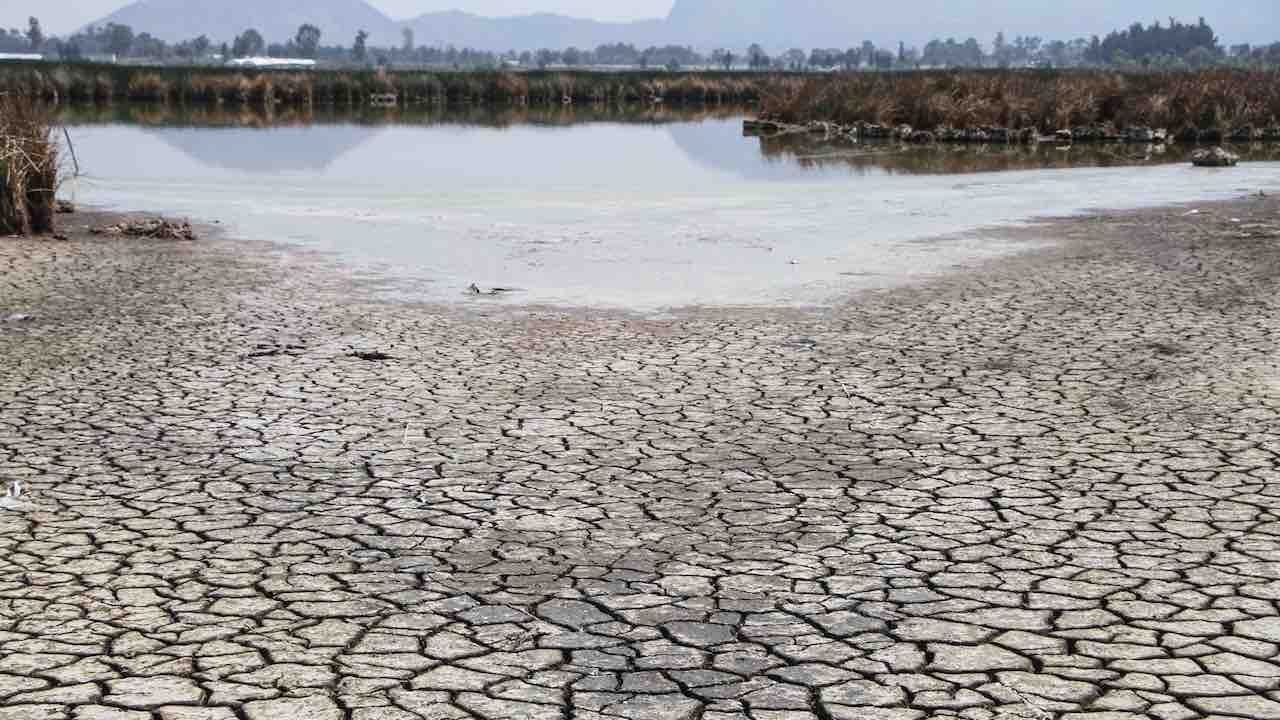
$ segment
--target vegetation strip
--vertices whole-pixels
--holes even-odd
[[[1013,142],[1044,139],[1158,142],[1165,138],[1193,142],[1280,140],[1280,72],[1220,69],[1191,73],[1054,72],[1034,71],[958,71],[882,74],[847,74],[819,77],[776,86],[765,99],[759,123],[746,125],[748,130],[769,133],[804,129],[847,134],[852,130],[862,137],[896,137],[920,142],[937,141]]]

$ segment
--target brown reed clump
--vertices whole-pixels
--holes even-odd
[[[57,145],[52,135],[52,126],[48,114],[31,103],[19,98],[4,96],[0,98],[0,235],[25,235],[49,233],[53,231],[57,205],[55,198],[58,181]]]
[[[145,102],[164,102],[169,98],[171,90],[171,84],[156,72],[133,75],[129,80],[127,92],[129,100]]]
[[[921,129],[993,127],[1047,131],[1080,126],[1184,128],[1230,133],[1243,127],[1274,127],[1280,115],[1280,75],[1277,71],[1219,69],[1196,72],[1130,73],[1107,71],[931,71],[904,73],[858,73],[816,77],[797,82],[792,78],[769,85],[762,109],[767,116],[786,122],[824,121],[912,126]]]

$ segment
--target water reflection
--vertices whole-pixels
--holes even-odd
[[[1041,170],[1089,167],[1124,167],[1189,162],[1196,146],[1186,145],[1082,144],[1059,146],[1049,144],[1033,145],[986,145],[956,144],[921,146],[887,141],[856,142],[850,141],[832,141],[815,136],[794,135],[759,139],[760,152],[766,159],[813,170],[847,169],[857,174],[897,174],[920,175],[981,173],[1020,170]],[[1224,145],[1246,161],[1280,161],[1280,145],[1272,143]]]
[[[651,308],[686,304],[825,303],[856,287],[883,287],[1020,248],[974,230],[1040,216],[1228,197],[1242,190],[1280,190],[1276,163],[1248,163],[1228,172],[1204,171],[1173,163],[1185,149],[1167,149],[1164,155],[1134,147],[1018,148],[911,148],[892,145],[830,145],[807,137],[764,141],[741,137],[741,109],[593,108],[422,109],[339,113],[328,110],[274,114],[118,106],[67,115],[85,173],[64,190],[85,204],[221,221],[233,235],[300,245],[329,253],[344,266],[403,281],[406,296],[421,300],[475,302],[464,290],[471,284],[522,289],[503,300]],[[973,181],[941,173],[1000,171]]]
[[[419,105],[410,107],[379,108],[363,106],[355,108],[324,106],[309,108],[285,107],[276,108],[131,104],[114,104],[97,106],[59,108],[60,121],[69,125],[127,124],[148,127],[252,128],[259,129],[320,125],[403,126],[449,125],[500,128],[529,125],[566,127],[598,122],[649,124],[683,123],[740,118],[748,111],[747,107],[727,105],[686,106],[634,105],[504,106]]]
[[[1092,167],[1099,168],[1186,163],[1195,147],[1182,145],[1083,144],[1071,146],[946,145],[920,146],[887,141],[857,142],[804,135],[743,139],[735,127],[750,109],[737,106],[676,107],[603,105],[544,107],[417,106],[410,108],[240,108],[131,104],[61,109],[61,122],[76,127],[123,125],[153,130],[163,141],[204,166],[256,173],[321,170],[376,136],[383,128],[477,128],[506,130],[524,128],[567,128],[600,123],[662,126],[669,132],[672,142],[696,165],[742,178],[777,181],[805,179],[817,175],[935,175]],[[1246,161],[1280,161],[1280,144],[1228,145]],[[276,130],[268,137],[251,134],[218,134],[208,130]],[[286,132],[290,129],[307,129],[306,133]]]

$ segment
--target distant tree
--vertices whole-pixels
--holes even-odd
[[[266,44],[262,35],[255,29],[250,28],[246,30],[240,35],[235,38],[232,49],[233,55],[238,58],[261,56],[265,51]]]
[[[752,44],[748,49],[748,63],[750,68],[754,70],[768,69],[771,64],[771,60],[767,54],[759,44]]]
[[[558,53],[548,49],[541,49],[537,51],[535,60],[536,64],[539,69],[545,69],[549,66],[556,63],[558,59]]]
[[[126,25],[111,23],[106,27],[107,43],[107,48],[109,52],[118,56],[126,56],[132,47],[134,40],[134,34],[132,28]]]
[[[805,70],[807,58],[806,53],[800,49],[791,49],[784,54],[782,60],[787,69],[798,72]]]
[[[211,47],[211,40],[205,35],[201,35],[190,42],[194,57],[199,58],[203,57],[208,54]]]
[[[1005,33],[1002,31],[997,33],[993,45],[993,58],[999,67],[1008,67],[1012,62],[1012,48],[1007,42]]]
[[[45,37],[39,20],[35,17],[30,17],[28,30],[26,36],[30,44],[31,50],[38,50],[44,45]]]
[[[220,55],[223,60],[229,59],[230,55],[230,50],[228,44],[224,42],[221,44],[220,51]]]
[[[582,63],[582,53],[577,47],[569,47],[562,53],[563,61],[567,66],[576,67]]]
[[[298,28],[293,43],[300,56],[306,58],[316,58],[322,35],[322,31],[316,26],[312,24],[304,24]]]
[[[362,29],[357,34],[353,44],[352,55],[355,60],[362,63],[366,61],[367,57],[367,41],[369,36],[368,32]]]
[[[1204,46],[1200,46],[1192,49],[1185,54],[1183,58],[1190,67],[1198,69],[1208,68],[1217,62],[1219,55],[1209,48]]]
[[[402,50],[407,53],[411,53],[415,46],[415,35],[412,28],[406,27],[402,29]]]
[[[726,71],[732,70],[735,59],[733,52],[726,49],[717,49],[712,54],[711,59],[713,64],[718,67],[722,67]]]

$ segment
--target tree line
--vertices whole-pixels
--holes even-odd
[[[106,24],[64,38],[46,37],[37,18],[31,17],[27,29],[0,30],[0,52],[38,52],[67,59],[106,57],[168,63],[207,63],[234,58],[260,56],[316,59],[330,65],[376,65],[403,67],[452,67],[457,69],[587,67],[627,67],[674,70],[696,68],[808,71],[879,69],[1022,67],[1066,68],[1095,67],[1201,68],[1217,65],[1280,67],[1280,43],[1255,47],[1246,44],[1223,48],[1213,29],[1203,17],[1193,25],[1170,19],[1168,23],[1135,24],[1102,37],[1047,41],[1035,36],[1019,36],[1010,40],[1001,31],[987,48],[978,39],[935,39],[921,47],[881,47],[868,40],[849,48],[792,49],[772,55],[757,43],[741,51],[721,48],[705,55],[685,46],[672,45],[643,48],[624,43],[604,44],[592,49],[582,48],[514,50],[498,53],[467,48],[417,46],[412,30],[405,28],[398,47],[370,47],[368,33],[359,29],[347,43],[324,45],[325,32],[315,24],[304,24],[285,42],[268,42],[257,29],[246,29],[230,43],[214,44],[206,35],[171,44],[122,24]]]

